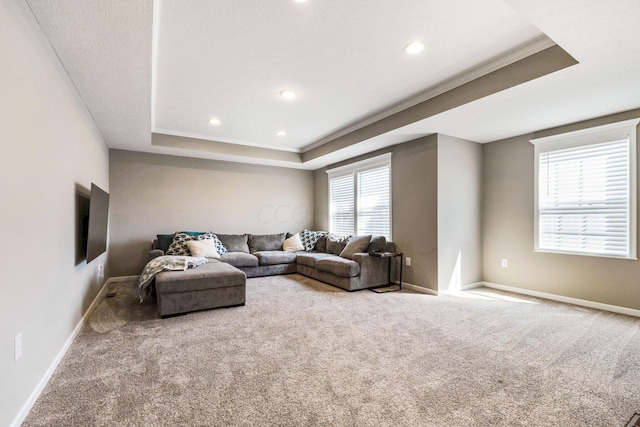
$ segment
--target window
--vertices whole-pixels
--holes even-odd
[[[391,239],[391,153],[387,154],[327,171],[329,178],[329,203],[330,231],[334,233],[358,235],[370,234],[375,235],[381,235]]]
[[[539,251],[621,258],[636,259],[636,127],[640,120],[637,119],[533,140],[535,157],[535,249]]]

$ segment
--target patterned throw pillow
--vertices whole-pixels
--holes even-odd
[[[195,239],[187,233],[181,232],[176,232],[170,245],[166,252],[166,255],[177,256],[191,256],[190,252],[186,242]]]
[[[212,232],[208,232],[197,236],[197,240],[207,240],[211,239],[214,240],[215,244],[216,251],[217,251],[219,255],[223,255],[228,252],[227,251],[227,250],[217,236],[217,235]]]
[[[326,233],[318,231],[312,231],[305,229],[300,233],[300,239],[305,248],[305,251],[311,251],[314,249],[316,242]]]
[[[197,240],[206,240],[211,239],[215,241],[216,251],[221,255],[225,254],[227,251],[215,234],[211,232],[204,233],[199,235],[195,235],[185,232],[175,232],[172,242],[165,254],[167,255],[180,256],[192,256],[187,244],[188,241]]]

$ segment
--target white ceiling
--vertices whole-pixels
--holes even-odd
[[[27,0],[32,10],[111,148],[176,155],[313,169],[376,149],[438,132],[479,142],[485,142],[640,107],[640,3],[636,0],[424,0],[308,0],[305,4],[287,0],[108,0]],[[406,109],[552,46],[554,42],[579,63],[560,67],[531,78],[427,114],[415,115]],[[401,48],[414,39],[424,41],[427,47],[420,55],[408,56]],[[278,95],[282,89],[293,89],[299,94],[295,100],[285,101]],[[381,127],[375,125],[393,114],[403,118]],[[216,128],[207,122],[213,116],[223,122]],[[277,137],[277,130],[287,131],[287,137]]]

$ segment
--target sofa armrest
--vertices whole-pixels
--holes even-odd
[[[390,258],[374,257],[371,256],[367,253],[357,253],[353,255],[353,260],[359,263],[361,269],[360,276],[361,282],[364,287],[379,286],[389,284],[389,278]]]
[[[164,255],[164,251],[160,249],[152,249],[149,253],[148,257],[148,261],[150,261],[153,259]]]

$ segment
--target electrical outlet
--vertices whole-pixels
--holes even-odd
[[[98,278],[104,278],[104,266],[103,264],[99,264],[98,269]]]
[[[23,351],[22,342],[22,336],[23,335],[19,334],[14,338],[14,361],[17,361],[22,355],[22,349]]]
[[[503,259],[502,258],[501,263],[502,268],[507,268],[508,266],[508,261],[507,259]]]
[[[406,257],[405,260],[406,266],[411,266],[411,259],[410,257]]]

